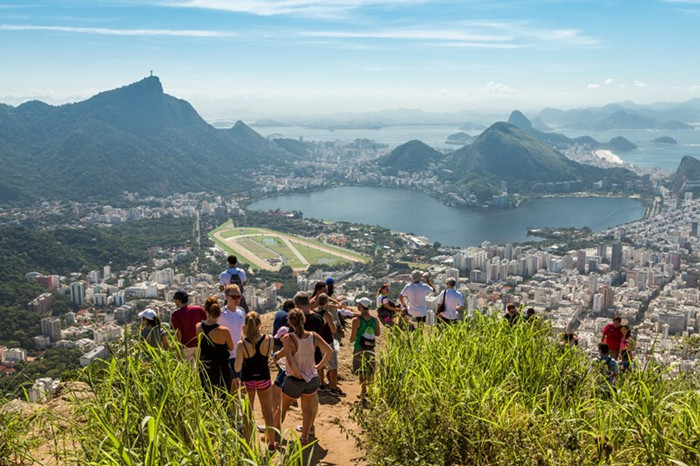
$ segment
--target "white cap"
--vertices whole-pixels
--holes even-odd
[[[149,320],[153,320],[156,316],[156,312],[152,309],[151,308],[147,308],[139,313],[137,317],[145,318]]]
[[[356,303],[360,304],[364,307],[368,309],[369,309],[370,305],[371,305],[371,301],[370,299],[366,297],[363,297],[356,300]]]

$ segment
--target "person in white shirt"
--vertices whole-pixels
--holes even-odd
[[[402,305],[406,308],[409,315],[419,323],[424,323],[427,315],[426,298],[427,294],[436,291],[434,286],[430,279],[430,275],[428,272],[422,273],[418,270],[414,270],[411,274],[412,283],[406,285],[400,294],[399,299]],[[421,283],[422,279],[426,283]]]
[[[456,279],[452,278],[448,278],[446,282],[446,288],[443,292],[439,294],[437,299],[438,307],[444,302],[445,310],[438,315],[438,322],[456,324],[458,317],[458,311],[462,310],[464,306],[464,300],[462,294],[455,289],[456,283]]]
[[[250,310],[244,296],[244,288],[247,283],[246,274],[244,270],[236,266],[238,262],[237,257],[233,255],[229,255],[227,259],[228,268],[220,274],[219,290],[223,291],[226,286],[233,284],[238,285],[242,296],[238,307],[242,308],[245,314]]]
[[[224,292],[226,300],[226,304],[217,320],[218,324],[228,328],[231,334],[234,346],[230,353],[229,361],[232,373],[232,380],[231,393],[235,393],[239,389],[240,373],[235,371],[235,362],[237,346],[242,337],[242,331],[245,321],[245,311],[239,305],[241,298],[241,292],[239,287],[233,283],[224,287]]]

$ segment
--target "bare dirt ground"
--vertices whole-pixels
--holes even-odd
[[[349,321],[348,331],[342,340],[339,355],[339,374],[341,378],[339,386],[348,395],[339,399],[327,393],[319,392],[319,408],[315,424],[316,436],[309,464],[322,466],[343,465],[369,465],[364,451],[359,447],[356,440],[360,433],[360,429],[350,418],[350,414],[353,404],[357,402],[360,389],[357,377],[352,374],[352,346],[349,341]],[[282,435],[288,438],[297,425],[301,425],[302,418],[300,409],[292,406],[282,427]],[[265,333],[271,333],[274,313],[266,313],[262,318]],[[259,411],[259,405],[256,414],[260,424],[264,423]]]

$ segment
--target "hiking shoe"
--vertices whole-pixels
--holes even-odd
[[[315,436],[315,426],[312,426],[309,432],[310,437],[311,436]],[[303,431],[303,427],[302,425],[298,425],[296,428],[296,431],[300,433]]]
[[[346,395],[345,391],[344,393],[339,387],[337,388],[331,388],[329,392],[332,396],[341,397],[345,397]]]
[[[317,389],[321,392],[326,392],[330,391],[331,388],[329,384],[325,383],[319,385],[319,389]]]

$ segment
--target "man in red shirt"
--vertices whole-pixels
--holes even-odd
[[[196,354],[198,343],[196,331],[196,325],[207,318],[204,310],[201,306],[193,305],[188,305],[188,294],[184,291],[180,290],[174,294],[173,299],[178,309],[171,314],[171,325],[175,332],[176,339],[184,346],[183,353],[188,360],[194,360]]]
[[[618,358],[623,335],[621,329],[620,330],[622,320],[620,316],[614,316],[611,323],[606,325],[603,330],[601,338],[601,342],[607,343],[609,347],[609,355],[614,359]]]

